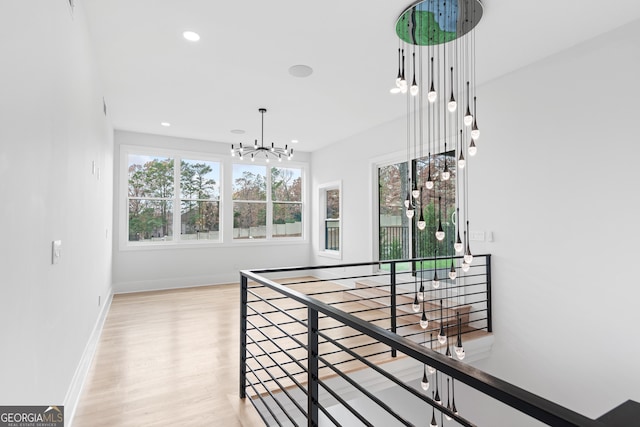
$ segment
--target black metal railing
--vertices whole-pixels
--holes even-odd
[[[442,354],[452,341],[449,337],[444,347],[432,338],[441,325],[460,324],[459,329],[448,330],[446,336],[488,334],[491,330],[491,259],[489,255],[476,256],[469,271],[463,272],[458,258],[454,259],[455,270],[460,274],[455,280],[443,280],[436,290],[429,279],[435,271],[443,278],[451,259],[398,260],[386,262],[378,272],[379,263],[366,263],[245,271],[241,272],[240,398],[249,397],[266,425],[393,425],[423,425],[426,411],[430,419],[432,409],[464,426],[474,426],[473,422],[451,408],[440,403],[429,393],[396,372],[397,362],[403,360],[415,365],[415,377],[421,377],[426,366],[435,368],[435,383],[440,385],[444,397],[443,378],[448,377],[452,383],[462,383],[549,425],[598,426],[603,425]],[[386,400],[381,393],[391,387],[415,402],[418,414],[409,414]],[[412,306],[415,293],[427,281],[423,307],[427,312],[432,325],[423,329]],[[418,267],[414,273],[396,268],[408,262]],[[361,410],[361,399],[380,413]],[[466,317],[464,323],[460,313],[464,308]],[[363,371],[366,378],[356,378]]]
[[[326,219],[325,222],[325,250],[329,250],[336,251],[340,250],[340,224],[338,219]]]
[[[379,255],[381,260],[405,259],[410,257],[410,251],[409,226],[380,226],[379,236]]]

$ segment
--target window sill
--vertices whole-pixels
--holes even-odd
[[[236,247],[245,245],[252,246],[268,246],[291,245],[302,245],[308,243],[306,239],[300,238],[294,239],[251,239],[233,240],[229,242],[213,241],[189,241],[191,242],[180,241],[174,242],[174,241],[151,243],[143,243],[135,244],[125,243],[120,246],[119,251],[173,250],[178,249],[200,249],[223,248]]]
[[[342,258],[342,253],[339,251],[330,251],[327,250],[323,251],[319,251],[317,254],[318,256],[323,257],[341,260]]]

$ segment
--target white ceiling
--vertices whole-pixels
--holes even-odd
[[[89,21],[89,27],[105,86],[105,97],[116,129],[233,143],[260,138],[260,106],[268,109],[265,119],[265,141],[283,145],[297,138],[296,151],[312,151],[401,116],[404,110],[404,100],[388,93],[396,74],[397,39],[394,33],[395,18],[412,2],[385,0],[271,0],[80,0]],[[505,74],[595,36],[640,18],[640,1],[634,0],[485,0],[484,16],[476,31],[477,73],[480,84]],[[309,78],[295,78],[288,74],[289,66],[305,63],[315,70]],[[181,35],[184,30],[195,30],[202,37],[198,43],[187,42]],[[246,135],[231,134],[231,129],[245,129]],[[159,124],[164,121],[172,123],[168,129]]]

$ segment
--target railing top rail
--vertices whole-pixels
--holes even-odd
[[[407,262],[415,262],[435,260],[462,259],[462,255],[458,256],[434,257],[425,257],[405,259],[385,260],[351,263],[332,264],[308,266],[280,267],[248,270],[243,270],[240,272],[246,271],[259,274],[297,271],[314,270],[339,268],[371,266],[382,264],[387,264]],[[474,257],[485,257],[490,258],[491,254],[474,254]]]
[[[306,267],[280,268],[253,270],[243,270],[239,273],[246,278],[273,289],[290,298],[332,318],[397,350],[422,363],[426,363],[440,371],[457,379],[473,388],[549,425],[560,426],[603,427],[603,424],[500,379],[473,367],[426,348],[407,339],[320,301],[312,297],[258,275],[265,272],[278,272],[340,267],[362,266],[378,264],[378,262],[359,263]]]

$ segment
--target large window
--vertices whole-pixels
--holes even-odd
[[[303,224],[302,219],[303,206],[302,189],[302,169],[298,168],[273,167],[269,168],[263,165],[243,164],[233,164],[233,182],[232,186],[233,202],[233,239],[269,239],[302,237]]]
[[[321,227],[320,234],[320,254],[335,257],[340,257],[342,235],[341,234],[341,182],[336,182],[319,186],[319,204]]]
[[[434,236],[440,218],[447,238],[453,238],[456,229],[451,218],[455,212],[456,170],[455,155],[453,151],[412,160],[412,163],[402,162],[378,167],[379,201],[379,260],[386,260],[434,256],[439,243]],[[416,224],[421,212],[417,211],[412,219],[407,218],[404,204],[409,190],[409,175],[416,177],[417,183],[422,184],[427,181],[429,166],[435,185],[431,190],[423,188],[417,206],[421,207],[427,227],[424,231],[416,231]],[[443,181],[440,174],[446,161],[451,176],[448,181]]]
[[[220,164],[214,161],[176,155],[153,155],[133,153],[126,153],[127,178],[127,220],[128,242],[135,243],[171,242],[200,240],[211,241],[220,241]]]

